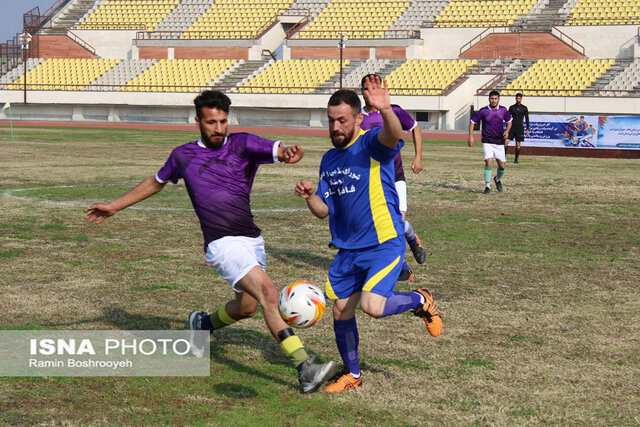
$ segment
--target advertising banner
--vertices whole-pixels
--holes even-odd
[[[576,115],[539,115],[531,114],[530,119],[530,134],[524,138],[522,146],[545,147],[590,148],[621,149],[640,149],[640,116],[610,116]],[[515,141],[510,141],[510,146],[515,146]]]

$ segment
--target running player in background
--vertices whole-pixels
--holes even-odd
[[[520,152],[521,144],[524,140],[525,134],[524,122],[526,119],[526,136],[529,136],[530,132],[530,125],[528,108],[522,104],[522,94],[518,92],[515,96],[515,104],[509,107],[509,112],[513,119],[511,129],[508,136],[509,140],[515,140],[516,146],[514,163],[518,165]],[[508,146],[509,141],[508,140],[506,146]]]
[[[499,192],[503,190],[501,179],[504,173],[506,166],[506,143],[512,123],[512,118],[507,109],[503,106],[499,105],[500,95],[498,91],[492,90],[489,94],[489,105],[485,106],[478,110],[472,118],[469,128],[468,144],[471,148],[474,143],[474,137],[473,132],[475,124],[482,122],[481,140],[483,147],[483,152],[485,164],[484,179],[485,177],[485,185],[484,194],[490,194],[491,190],[491,175],[493,163],[493,159],[496,159],[498,166],[498,170],[494,180],[496,187]],[[507,127],[504,131],[504,123],[507,122]]]
[[[404,223],[404,232],[405,238],[410,247],[414,257],[419,264],[423,264],[426,259],[426,251],[422,245],[410,222],[406,219],[407,205],[407,186],[402,161],[401,154],[399,150],[394,159],[395,185],[400,202],[400,209]],[[400,121],[403,132],[412,132],[415,156],[411,166],[413,172],[416,174],[420,173],[422,169],[422,141],[421,130],[417,123],[407,112],[397,105],[391,105],[393,111]],[[361,130],[368,130],[374,127],[382,127],[384,123],[382,116],[374,107],[367,103],[366,97],[365,104],[362,110],[363,117],[360,126]],[[400,281],[413,280],[413,273],[405,259],[398,280]],[[380,83],[381,77],[375,74],[368,74],[361,79],[361,89],[363,93],[366,89],[364,84],[367,77],[376,79]]]
[[[255,315],[258,303],[262,306],[267,326],[285,354],[298,369],[298,378],[304,393],[314,391],[337,372],[337,363],[317,364],[307,353],[301,341],[283,320],[278,310],[278,292],[266,271],[266,257],[261,230],[254,224],[249,202],[251,189],[259,165],[270,163],[297,163],[304,154],[299,144],[285,148],[281,141],[269,140],[247,133],[228,133],[228,117],[231,100],[220,91],[203,91],[194,101],[196,109],[196,122],[201,134],[201,139],[175,148],[164,165],[155,176],[150,176],[129,192],[107,204],[94,204],[85,210],[87,220],[100,223],[117,212],[161,191],[168,182],[177,183],[180,178],[184,180],[203,233],[206,259],[229,284],[234,293],[234,299],[221,306],[211,314],[203,311],[193,311],[189,317],[190,330],[214,331]],[[193,333],[191,340],[192,353],[197,357],[203,357],[205,342],[198,342]]]
[[[298,181],[294,192],[306,200],[309,210],[318,218],[329,218],[331,237],[330,245],[339,249],[329,269],[325,290],[326,295],[333,300],[334,329],[337,346],[344,363],[346,372],[326,388],[325,392],[341,392],[359,387],[362,383],[358,354],[359,336],[355,315],[357,306],[370,317],[381,318],[410,311],[423,319],[430,335],[437,337],[442,331],[442,317],[428,288],[419,288],[412,292],[394,291],[406,249],[398,198],[394,183],[394,157],[402,145],[402,127],[391,106],[386,83],[382,86],[378,78],[366,78],[364,96],[367,103],[381,112],[384,126],[365,131],[359,127],[362,120],[361,103],[357,94],[350,90],[339,90],[332,95],[328,103],[327,113],[331,140],[334,148],[326,152],[321,160],[317,190],[306,180]]]

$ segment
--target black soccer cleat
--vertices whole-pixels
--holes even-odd
[[[496,179],[496,177],[494,177],[494,181],[496,185],[497,190],[500,192],[504,191],[503,190],[503,187],[501,181]]]
[[[490,187],[485,187],[484,192],[483,190],[483,194],[490,194],[491,192],[491,191]]]
[[[419,264],[425,264],[427,254],[426,251],[422,245],[420,240],[417,234],[414,234],[415,239],[413,243],[409,242],[409,245],[415,259]]]

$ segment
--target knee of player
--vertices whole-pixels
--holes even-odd
[[[361,301],[361,310],[366,314],[374,318],[378,318],[382,316],[384,309],[384,305],[380,306],[379,304],[373,304],[365,301]]]

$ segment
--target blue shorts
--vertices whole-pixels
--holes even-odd
[[[329,270],[325,290],[328,299],[343,299],[361,291],[368,291],[388,298],[393,292],[403,264],[406,247],[404,236],[398,236],[379,245],[361,249],[349,250],[343,249],[339,250]]]

